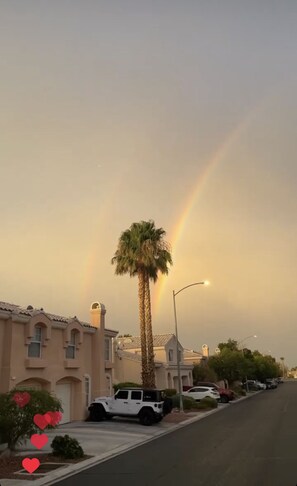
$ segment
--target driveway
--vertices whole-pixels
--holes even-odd
[[[166,418],[160,423],[147,427],[140,424],[138,420],[125,418],[114,417],[111,421],[93,422],[80,421],[58,426],[55,430],[46,432],[49,438],[49,442],[42,450],[42,452],[51,452],[50,443],[56,435],[63,435],[67,434],[71,437],[77,439],[82,447],[86,455],[101,456],[110,456],[124,449],[128,449],[179,427],[178,423],[166,422]],[[28,441],[21,449],[20,447],[20,452],[27,454],[32,452],[36,455],[36,448]],[[188,413],[186,419],[190,421],[205,417],[209,412],[203,413]],[[228,406],[220,403],[219,409]]]

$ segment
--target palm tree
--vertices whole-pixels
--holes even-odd
[[[154,222],[150,220],[132,224],[129,229],[124,231],[120,236],[117,249],[111,263],[116,265],[115,273],[119,275],[128,274],[132,277],[138,276],[139,323],[140,327],[142,366],[142,382],[144,386],[155,387],[153,340],[151,313],[150,289],[149,280],[157,281],[158,275],[158,271],[168,274],[168,263],[173,263],[169,249],[169,246],[163,239],[165,232],[162,228],[157,229]]]
[[[145,281],[145,321],[146,329],[148,372],[148,383],[149,387],[154,388],[155,386],[155,372],[154,353],[151,310],[150,285],[150,279],[155,283],[157,281],[159,272],[167,275],[169,270],[168,268],[168,264],[172,264],[172,259],[169,246],[163,239],[166,233],[162,228],[157,229],[152,226],[149,228],[151,237],[147,240],[151,250],[152,260],[149,266],[146,270]]]

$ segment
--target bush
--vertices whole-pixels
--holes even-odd
[[[13,389],[9,392],[0,394],[0,422],[1,438],[2,442],[8,444],[8,449],[14,451],[17,444],[28,438],[33,434],[38,432],[41,430],[33,423],[33,418],[35,414],[44,414],[49,411],[62,411],[62,409],[60,401],[45,390],[22,389],[22,390]],[[17,391],[22,392],[27,391],[30,395],[30,401],[23,407],[18,406],[13,399],[13,397]]]
[[[205,397],[207,398],[203,398],[197,405],[197,408],[202,410],[209,409],[213,409],[218,407],[218,401],[210,397]]]
[[[141,384],[137,384],[132,382],[121,382],[123,383],[114,384],[113,386],[115,394],[116,393],[118,389],[134,387],[137,388],[142,388],[142,386]]]
[[[183,401],[183,406],[184,410],[189,410],[197,408],[197,403],[193,398],[184,396],[182,397]],[[180,408],[180,399],[179,395],[175,395],[171,397],[173,403],[173,407],[176,408]]]
[[[53,440],[51,444],[53,451],[53,455],[65,458],[70,459],[80,458],[84,456],[84,452],[77,439],[71,437],[67,435],[63,436],[56,436]]]
[[[235,394],[236,395],[242,396],[246,396],[246,390],[240,386],[236,385],[238,386],[233,386],[232,390]]]
[[[176,389],[165,389],[164,392],[166,396],[167,397],[171,397],[175,395],[176,395],[177,392]]]

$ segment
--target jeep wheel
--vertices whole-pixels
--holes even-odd
[[[93,407],[91,412],[90,413],[90,420],[93,421],[98,422],[104,420],[105,416],[106,416],[105,411],[102,405],[95,405],[97,406]]]
[[[151,426],[155,421],[155,419],[153,411],[152,411],[148,409],[141,411],[139,415],[139,419],[141,424],[147,426]]]

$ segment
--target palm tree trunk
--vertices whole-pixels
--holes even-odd
[[[149,277],[147,273],[145,275],[145,319],[146,327],[147,349],[148,373],[148,386],[151,388],[156,388],[155,381],[155,369],[154,356],[153,337],[152,326],[151,307],[150,290]]]
[[[141,376],[142,380],[142,384],[144,387],[148,387],[148,378],[147,355],[147,341],[145,321],[145,279],[143,270],[139,269],[138,272],[138,287],[139,309],[139,320],[140,330],[141,348],[142,370]]]

